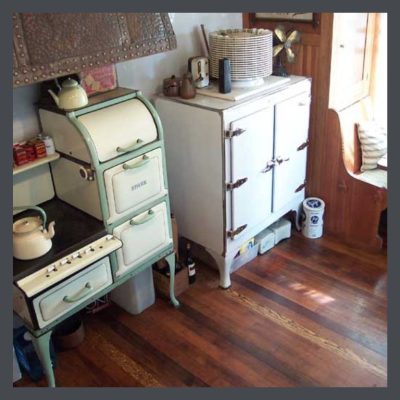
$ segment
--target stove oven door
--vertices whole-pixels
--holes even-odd
[[[111,159],[131,151],[136,150],[146,144],[157,140],[158,135],[157,128],[152,115],[148,108],[138,99],[127,100],[127,101],[79,116],[78,119],[90,135],[95,147],[100,162],[105,162]]]
[[[118,264],[116,276],[120,276],[126,272],[132,270],[142,262],[151,257],[173,243],[169,227],[169,217],[167,211],[166,203],[163,202],[138,215],[114,229],[113,235],[122,241],[123,246],[116,251]]]
[[[144,206],[146,203],[154,201],[164,196],[167,192],[164,181],[163,164],[161,149],[158,148],[117,166],[105,171],[104,175],[109,213],[109,217],[106,222],[110,224]]]

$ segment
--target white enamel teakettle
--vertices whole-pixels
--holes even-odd
[[[53,98],[57,105],[61,109],[68,110],[72,110],[80,108],[88,104],[88,97],[85,91],[81,85],[74,79],[68,78],[62,82],[62,86],[57,96],[53,91],[49,89],[48,91]]]
[[[16,259],[25,260],[30,260],[41,256],[47,253],[52,247],[52,239],[55,233],[54,229],[55,221],[51,222],[46,230],[46,223],[47,217],[45,212],[42,208],[35,206],[22,206],[20,207],[15,207],[12,209],[33,209],[39,212],[41,216],[26,217],[18,220],[13,224],[13,255]]]

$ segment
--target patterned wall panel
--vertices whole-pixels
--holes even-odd
[[[13,18],[13,83],[14,87],[30,84],[81,71],[81,70],[150,55],[170,50],[176,48],[176,38],[169,17],[167,13],[14,13]]]

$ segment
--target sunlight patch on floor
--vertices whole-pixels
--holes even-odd
[[[297,282],[289,284],[289,287],[294,290],[300,292],[316,301],[321,304],[326,304],[334,301],[336,300],[332,297],[327,295],[317,290],[307,287],[307,286]]]

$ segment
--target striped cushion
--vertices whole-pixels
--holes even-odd
[[[377,168],[377,163],[379,159],[387,153],[387,134],[385,129],[380,124],[375,121],[369,121],[357,124],[358,136],[360,141],[362,153],[362,160],[361,171],[371,170]]]

